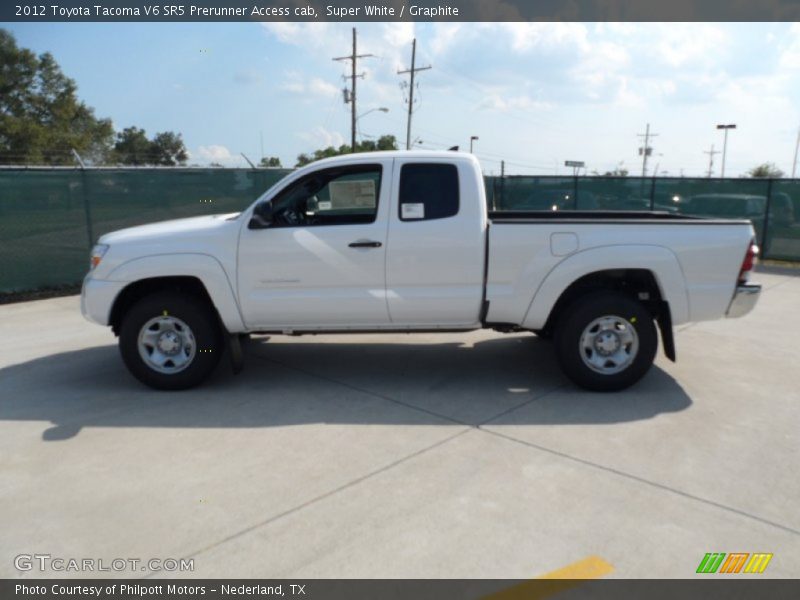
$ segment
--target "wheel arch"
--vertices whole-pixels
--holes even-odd
[[[551,332],[559,316],[576,299],[589,292],[599,290],[619,291],[630,295],[644,304],[655,318],[661,332],[665,353],[672,361],[676,358],[671,324],[687,322],[689,314],[689,303],[684,276],[676,257],[669,249],[658,246],[612,246],[579,252],[564,261],[551,271],[539,287],[530,305],[523,322],[524,328]]]
[[[214,308],[226,330],[230,332],[243,332],[245,328],[233,290],[223,268],[216,259],[207,255],[197,254],[182,254],[180,255],[162,255],[139,258],[119,266],[110,274],[109,279],[131,282],[116,296],[110,312],[109,323],[116,333],[119,329],[121,319],[127,309],[137,300],[149,293],[165,290],[175,290],[185,293],[189,293],[206,301]]]
[[[198,277],[190,276],[166,276],[142,279],[131,283],[121,290],[111,307],[109,323],[114,333],[118,335],[122,320],[129,309],[141,299],[155,293],[165,291],[172,291],[193,296],[206,302],[209,306],[213,306],[212,300],[205,287]]]
[[[673,322],[682,323],[689,319],[689,302],[684,276],[676,257],[669,249],[659,246],[631,245],[627,246],[611,246],[589,249],[574,254],[560,263],[547,274],[534,295],[523,320],[523,326],[527,329],[544,329],[578,292],[590,289],[605,289],[648,292],[652,295],[657,293],[660,300],[668,304]]]

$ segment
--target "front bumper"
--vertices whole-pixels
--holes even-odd
[[[737,287],[726,314],[727,318],[736,318],[741,317],[751,312],[757,302],[761,292],[762,286],[759,284],[740,284]]]
[[[112,306],[118,295],[128,283],[124,282],[108,281],[92,279],[91,273],[84,278],[81,295],[81,312],[86,319],[94,323],[102,325],[108,325]]]

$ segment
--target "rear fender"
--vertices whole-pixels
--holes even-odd
[[[535,330],[544,327],[558,299],[571,284],[581,278],[592,273],[616,269],[640,269],[652,272],[660,291],[662,299],[668,303],[673,324],[677,325],[689,320],[689,299],[684,276],[676,256],[669,249],[662,246],[640,245],[616,245],[589,249],[575,253],[555,266],[545,278],[534,295],[523,322],[523,328]]]

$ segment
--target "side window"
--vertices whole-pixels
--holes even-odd
[[[273,227],[284,227],[365,224],[372,223],[376,219],[381,179],[381,165],[360,165],[356,167],[343,167],[324,170],[312,173],[301,179],[282,192],[272,201],[273,215]]]
[[[459,195],[458,172],[456,165],[447,164],[421,163],[419,164],[406,164],[401,167],[399,198],[399,218],[404,221],[442,219],[456,215],[459,209]]]

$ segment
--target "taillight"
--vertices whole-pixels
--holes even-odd
[[[759,248],[756,243],[755,239],[752,239],[747,251],[742,264],[739,275],[739,282],[742,283],[746,282],[755,264],[755,260],[759,252]]]

